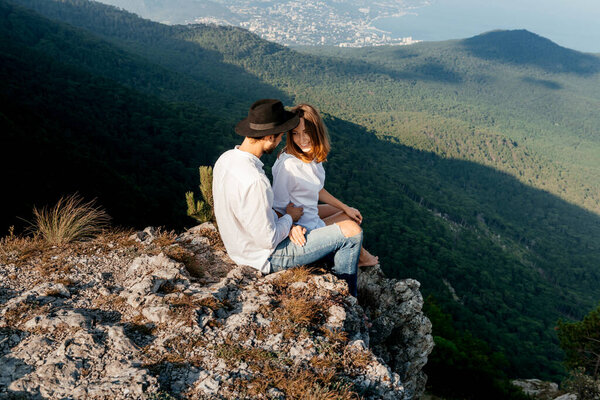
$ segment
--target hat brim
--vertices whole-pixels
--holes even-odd
[[[265,130],[257,130],[250,128],[248,118],[244,119],[237,124],[235,128],[235,132],[239,135],[247,137],[251,137],[255,138],[260,137],[277,134],[289,131],[296,127],[299,123],[299,116],[293,112],[285,111],[285,115],[286,121],[281,124],[269,129]]]

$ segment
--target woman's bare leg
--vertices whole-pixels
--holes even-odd
[[[341,213],[343,212],[339,209],[333,206],[326,204],[319,204],[318,207],[318,214],[321,219],[324,220],[329,217],[333,216],[332,215]]]
[[[319,217],[324,221],[326,225],[330,225],[337,222],[345,221],[350,219],[344,212],[332,206],[328,205],[319,205]],[[361,250],[359,258],[358,266],[373,266],[379,264],[378,257],[373,255],[367,251],[364,247],[361,247]]]

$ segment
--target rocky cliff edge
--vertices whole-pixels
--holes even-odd
[[[179,235],[148,228],[142,232],[112,232],[85,243],[73,244],[63,248],[49,246],[33,239],[5,239],[0,250],[0,398],[65,399],[138,399],[203,398],[227,399],[250,398],[281,399],[413,399],[423,394],[426,378],[422,370],[433,347],[430,322],[421,311],[423,303],[418,281],[386,279],[378,266],[360,271],[358,300],[348,295],[346,284],[319,267],[305,267],[263,276],[251,268],[235,266],[227,256],[213,226],[204,224]]]

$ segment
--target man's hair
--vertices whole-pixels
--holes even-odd
[[[292,131],[288,132],[286,140],[286,145],[283,151],[300,159],[305,162],[312,162],[310,161],[322,162],[326,161],[330,148],[330,143],[327,129],[322,120],[317,109],[309,104],[299,104],[290,110],[299,115],[300,118],[304,119],[305,132],[308,134],[311,140],[311,149],[309,153],[305,153],[294,143]]]
[[[276,138],[282,135],[285,132],[280,132],[280,133],[268,135],[263,136],[259,137],[245,137],[250,140],[251,143],[255,143],[259,141],[263,140],[268,136],[273,136]]]

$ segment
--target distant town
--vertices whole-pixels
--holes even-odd
[[[405,14],[416,7],[423,5],[427,2],[414,0],[411,6],[408,1],[381,0],[377,2],[361,0],[336,1],[332,0],[327,1],[311,0],[271,1],[241,0],[219,0],[220,5],[226,7],[235,18],[206,15],[193,20],[197,23],[240,26],[268,40],[289,46],[300,45],[314,46],[323,45],[345,47],[357,47],[387,45],[408,45],[418,42],[410,37],[394,38],[387,32],[375,28],[373,24],[378,18],[400,16]]]

